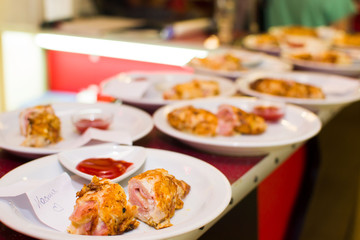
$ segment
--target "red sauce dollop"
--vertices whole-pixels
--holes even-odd
[[[257,106],[253,109],[253,113],[262,117],[267,121],[275,122],[282,118],[284,115],[284,114],[278,107],[272,106]]]
[[[82,161],[76,166],[76,169],[84,173],[92,175],[96,175],[97,177],[104,178],[113,179],[120,176],[126,172],[126,171],[133,163],[128,162],[121,160],[114,160],[110,158],[90,158]]]
[[[110,123],[102,119],[96,119],[92,120],[86,119],[81,119],[76,122],[75,121],[75,126],[80,134],[84,132],[90,127],[96,128],[104,130],[108,129]]]

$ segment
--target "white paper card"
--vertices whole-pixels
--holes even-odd
[[[63,174],[48,182],[39,186],[36,188],[26,192],[26,194],[32,206],[34,211],[39,219],[45,224],[57,230],[61,231],[65,231],[70,224],[69,216],[70,216],[73,210],[76,200],[76,191],[72,185],[70,176],[66,173]]]
[[[113,130],[103,130],[95,128],[88,128],[84,133],[77,138],[72,141],[62,142],[58,143],[58,147],[61,148],[76,148],[82,146],[86,144],[92,140],[96,140],[106,142],[121,144],[128,145],[132,145],[132,138],[129,132],[125,131]]]

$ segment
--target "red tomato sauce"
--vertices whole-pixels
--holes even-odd
[[[96,119],[92,120],[86,119],[81,119],[75,123],[75,127],[76,127],[79,133],[83,133],[84,132],[90,127],[96,128],[104,130],[108,129],[110,123],[109,123],[102,119]]]
[[[265,120],[274,122],[279,120],[280,119],[284,116],[284,114],[278,107],[272,106],[257,106],[253,109],[253,113],[260,116],[264,118]]]
[[[120,176],[126,172],[126,171],[133,163],[128,162],[121,160],[114,160],[110,158],[90,158],[82,161],[76,166],[76,169],[84,173],[92,175],[96,175],[97,177],[104,178],[113,179]]]

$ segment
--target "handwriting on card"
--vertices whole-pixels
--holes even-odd
[[[42,197],[36,196],[34,200],[38,207],[39,208],[43,207],[46,204],[52,199],[57,192],[57,190],[53,189],[51,189],[50,192],[45,195],[41,196]]]

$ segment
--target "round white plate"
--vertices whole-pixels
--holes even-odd
[[[254,71],[289,71],[292,69],[292,65],[288,62],[277,57],[268,55],[263,53],[258,53],[250,51],[243,50],[237,49],[222,49],[218,50],[215,50],[208,55],[222,55],[228,53],[230,53],[244,61],[245,67],[248,66],[246,70],[237,71],[215,70],[204,67],[198,64],[192,64],[188,63],[188,66],[193,68],[196,72],[201,73],[221,76],[235,79],[248,73]]]
[[[24,140],[24,137],[20,134],[19,115],[21,110],[6,112],[0,115],[0,147],[16,154],[28,157],[37,157],[55,153],[65,150],[71,147],[64,148],[63,145],[67,145],[66,143],[74,141],[80,137],[71,121],[71,115],[80,110],[90,108],[100,108],[109,109],[115,113],[113,121],[108,130],[120,130],[129,131],[132,141],[135,141],[147,135],[153,128],[153,122],[151,116],[147,113],[139,109],[129,106],[110,103],[97,103],[93,104],[75,103],[56,103],[52,104],[56,115],[61,119],[61,133],[63,140],[57,144],[51,145],[47,147],[36,148],[21,146],[21,144]]]
[[[209,164],[196,158],[181,154],[169,151],[153,149],[146,149],[147,160],[141,169],[138,173],[157,168],[164,168],[178,179],[184,180],[191,186],[191,190],[184,200],[184,208],[175,211],[175,215],[171,220],[172,226],[164,229],[156,230],[141,222],[138,228],[120,235],[114,236],[90,236],[72,235],[65,232],[60,232],[46,226],[38,220],[26,206],[19,206],[12,204],[7,200],[0,199],[0,220],[9,227],[17,231],[30,236],[41,239],[57,239],[61,240],[66,239],[70,240],[75,239],[109,240],[114,239],[119,240],[123,239],[134,240],[167,239],[171,237],[178,236],[200,228],[209,223],[222,213],[229,203],[231,198],[231,187],[229,182],[225,176],[218,170]],[[27,163],[13,170],[1,178],[0,185],[4,186],[21,181],[32,180],[52,179],[65,171],[55,155],[51,155]],[[72,183],[76,189],[81,189],[83,185],[90,181],[71,175]],[[127,184],[128,178],[120,183],[127,193]]]
[[[128,177],[134,173],[145,163],[146,157],[146,152],[145,148],[141,147],[129,146],[119,146],[116,145],[107,147],[101,146],[95,146],[91,148],[80,148],[73,150],[63,151],[58,154],[58,158],[62,165],[67,168],[71,172],[84,178],[92,181],[93,175],[87,174],[76,169],[76,166],[82,161],[86,159],[93,158],[110,158],[114,160],[122,160],[133,164],[127,169],[125,173],[118,177],[110,180],[114,182],[118,182]]]
[[[268,54],[275,55],[279,55],[281,50],[279,46],[268,44],[261,44],[263,45],[257,44],[257,42],[258,34],[250,34],[252,35],[247,35],[242,41],[243,46],[248,49],[251,50],[264,52]]]
[[[219,77],[196,74],[181,73],[177,74],[173,73],[142,73],[138,73],[120,74],[104,81],[101,85],[102,94],[114,97],[124,101],[126,103],[147,109],[156,109],[164,105],[174,102],[176,100],[165,100],[163,97],[163,92],[171,88],[177,84],[188,82],[194,79],[207,80],[213,80],[218,82],[220,90],[219,96],[230,96],[235,94],[236,90],[234,82],[228,79]],[[136,81],[137,79],[141,79],[141,81],[149,81],[149,86],[148,88],[141,97],[132,97],[117,95],[116,92],[120,92],[115,89],[118,87],[117,82],[123,82],[130,83]]]
[[[156,111],[153,116],[155,125],[162,132],[196,148],[198,148],[208,152],[212,152],[225,155],[242,156],[263,155],[287,145],[290,145],[304,141],[312,137],[318,133],[321,127],[321,123],[318,117],[313,113],[303,108],[287,104],[284,108],[284,117],[276,123],[268,123],[267,129],[263,134],[257,135],[237,135],[229,137],[222,136],[210,137],[202,137],[187,133],[177,130],[170,125],[167,120],[168,113],[177,108],[188,105],[192,105],[197,108],[203,108],[215,113],[219,105],[224,103],[236,106],[246,111],[250,112],[255,105],[265,105],[269,102],[252,98],[237,97],[232,98],[202,99],[172,104],[161,108]]]
[[[341,106],[356,101],[360,99],[360,82],[354,79],[348,77],[323,73],[307,72],[295,71],[297,72],[286,72],[282,73],[272,72],[259,72],[250,74],[242,78],[238,78],[236,82],[238,90],[245,94],[256,97],[274,101],[278,101],[291,103],[303,106],[312,110],[317,110],[323,107],[336,106]],[[294,81],[305,84],[309,84],[321,88],[326,96],[326,99],[307,99],[283,97],[262,93],[253,90],[249,87],[251,83],[262,77],[275,78]]]

